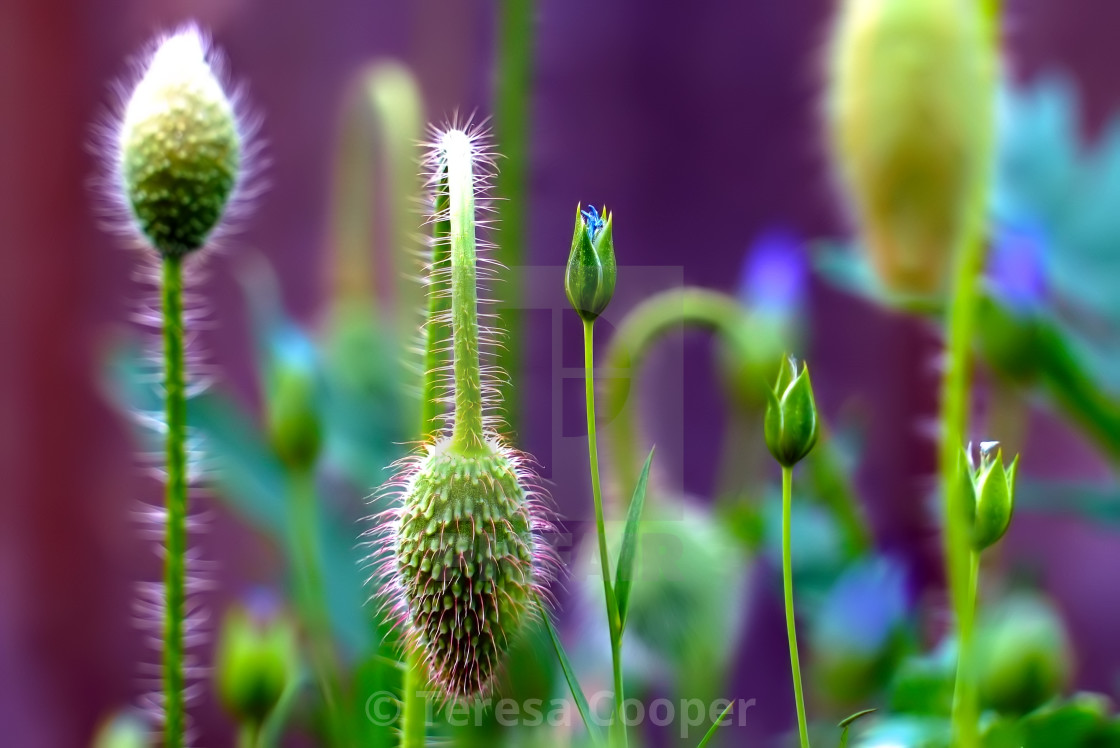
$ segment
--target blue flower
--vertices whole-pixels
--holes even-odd
[[[806,295],[808,278],[807,260],[801,241],[792,233],[782,230],[770,230],[760,235],[753,244],[744,262],[739,287],[740,300],[748,307],[766,315],[783,317],[793,314],[802,304]]]
[[[601,216],[593,205],[589,205],[588,209],[581,211],[584,219],[589,239],[593,242],[598,234],[605,227],[605,219]]]
[[[996,227],[992,246],[989,254],[987,272],[987,283],[990,293],[1013,313],[1020,316],[1029,316],[1038,312],[1045,303],[1047,290],[1046,253],[1046,239],[1042,230],[1035,226],[1023,223],[1014,224],[1005,223]]]

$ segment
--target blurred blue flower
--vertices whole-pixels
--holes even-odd
[[[899,565],[885,558],[877,558],[851,566],[836,582],[826,596],[818,615],[817,641],[853,656],[872,656],[882,651],[889,643],[892,636],[905,621],[908,607],[908,596],[905,572]]]
[[[808,262],[802,242],[790,232],[778,229],[765,232],[756,239],[748,253],[743,264],[739,287],[739,300],[749,308],[765,315],[779,317],[788,317],[800,308],[806,295],[808,279]]]
[[[996,227],[988,259],[987,278],[988,288],[992,295],[1013,313],[1020,316],[1030,316],[1039,312],[1045,304],[1047,291],[1046,252],[1046,241],[1044,233],[1039,227],[1021,222],[1016,224],[1005,223]]]

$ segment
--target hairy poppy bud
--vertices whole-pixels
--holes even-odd
[[[203,37],[195,28],[188,28],[162,41],[129,98],[119,132],[119,179],[139,232],[163,255],[178,256],[201,247],[219,222],[237,182],[241,168],[242,142],[233,105],[212,69]]]
[[[864,244],[880,280],[892,292],[920,296],[937,295],[943,288],[947,267],[966,230],[970,211],[985,180],[990,151],[992,111],[994,107],[996,61],[981,3],[970,0],[844,0],[832,34],[827,111],[833,157],[850,193]]]
[[[819,423],[808,368],[803,365],[800,372],[797,371],[797,361],[792,357],[788,357],[783,361],[775,388],[770,394],[764,423],[766,444],[774,458],[785,467],[792,467],[809,453],[816,443],[819,435]]]
[[[575,226],[565,277],[565,290],[570,303],[585,321],[593,321],[605,310],[614,294],[617,272],[613,244],[613,214],[604,210],[602,217],[592,205],[584,212],[577,206]]]

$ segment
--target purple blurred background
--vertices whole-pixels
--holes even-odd
[[[270,187],[228,255],[216,258],[203,290],[219,326],[201,333],[211,361],[222,362],[224,384],[252,402],[251,348],[234,270],[238,251],[260,251],[276,266],[289,309],[309,324],[322,297],[330,157],[343,90],[361,64],[382,56],[400,59],[416,71],[431,117],[491,109],[495,4],[445,1],[311,0],[5,0],[0,6],[0,252],[0,399],[0,722],[5,746],[84,746],[97,719],[136,698],[136,662],[149,657],[129,619],[134,582],[156,574],[156,561],[131,516],[139,500],[158,496],[158,486],[139,472],[127,428],[99,391],[97,358],[143,292],[130,278],[135,259],[98,227],[89,182],[96,165],[87,148],[92,126],[111,101],[109,86],[154,33],[193,18],[211,30],[264,122]],[[539,1],[529,171],[527,265],[555,266],[565,261],[573,203],[607,203],[615,213],[620,264],[669,268],[683,282],[733,291],[746,247],[757,234],[777,224],[806,237],[841,236],[844,227],[817,135],[817,67],[829,0],[761,0],[749,3]],[[855,398],[867,408],[872,446],[858,476],[881,548],[906,555],[923,584],[937,584],[937,544],[921,501],[935,466],[932,443],[922,430],[936,410],[935,335],[918,324],[882,313],[814,282],[811,300],[812,359],[819,400],[831,414]],[[1069,72],[1084,93],[1091,127],[1120,105],[1119,6],[1107,0],[1014,0],[1008,3],[1011,71],[1017,79],[1055,68]],[[1011,552],[1033,555],[1074,630],[1081,661],[1079,685],[1112,693],[1120,649],[1113,635],[1120,608],[1098,598],[1103,573],[1116,559],[1116,538],[1073,524],[1016,522]],[[720,432],[721,411],[706,339],[689,335],[683,344],[681,421],[652,418],[651,429],[668,454],[679,456],[675,481],[695,495],[713,490],[716,455],[705,436]],[[770,652],[781,636],[781,609],[757,612],[733,696],[759,699],[758,730],[789,726],[784,651]],[[551,338],[535,334],[523,344],[523,446],[542,460],[546,477],[569,473],[554,445]],[[274,552],[220,513],[202,546],[225,580],[268,579]],[[1101,470],[1080,440],[1042,416],[1030,432],[1028,471],[1040,476]],[[589,503],[583,481],[559,485],[557,499],[572,517]],[[621,275],[620,300],[639,298]],[[563,411],[579,414],[579,398],[564,398]]]

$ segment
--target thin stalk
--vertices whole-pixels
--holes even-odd
[[[584,320],[585,392],[589,455],[598,542],[611,646],[615,704],[615,718],[611,725],[614,731],[613,745],[626,746],[627,739],[623,717],[624,694],[621,666],[621,628],[617,602],[610,581],[612,577],[607,547],[597,449],[597,434],[595,412],[594,375],[594,321]]]
[[[505,156],[495,184],[496,189],[499,233],[495,257],[502,268],[502,282],[497,285],[501,292],[500,323],[510,341],[518,341],[521,327],[519,290],[523,287],[516,277],[522,272],[525,235],[525,200],[529,159],[528,139],[530,119],[534,0],[501,0],[498,17],[498,75],[494,108],[495,116],[494,124],[496,145]],[[501,400],[506,406],[505,418],[512,433],[518,427],[517,398],[512,383],[518,381],[519,364],[517,345],[500,346],[496,352],[497,367],[507,375],[500,385]]]
[[[972,198],[968,225],[961,245],[956,253],[951,299],[947,320],[946,368],[943,381],[940,419],[942,435],[939,451],[940,484],[944,495],[944,552],[951,602],[960,635],[965,625],[971,625],[969,581],[970,549],[967,524],[968,513],[963,505],[965,496],[961,489],[959,452],[966,440],[971,378],[971,351],[977,302],[977,280],[984,257],[986,216],[994,136],[993,105],[977,115],[986,118],[985,171]],[[966,661],[967,653],[962,649],[957,663],[958,673],[951,718],[955,745],[961,748],[975,748],[978,744],[974,689],[965,686],[970,669]],[[984,8],[989,26],[992,60],[999,59],[1000,0],[986,0]]]
[[[792,472],[792,468],[782,466],[782,493],[783,497],[782,512],[782,551],[783,579],[786,625],[800,740],[801,748],[809,748],[809,743],[796,631],[793,595],[793,586],[791,540]]]
[[[184,740],[185,716],[184,630],[186,577],[186,522],[188,502],[188,484],[182,257],[169,255],[162,259],[162,302],[165,374],[164,380],[166,427],[166,507],[165,608],[163,653],[164,739],[165,748],[182,748]]]
[[[426,741],[426,701],[421,692],[426,680],[423,659],[418,652],[410,650],[407,655],[406,668],[404,673],[400,744],[401,748],[424,748]]]
[[[479,346],[474,181],[472,144],[466,135],[456,130],[445,134],[446,161],[448,186],[449,223],[452,298],[451,302],[454,357],[455,406],[452,448],[467,455],[481,448],[484,440]]]
[[[351,740],[343,720],[343,690],[328,617],[322,571],[320,566],[319,527],[313,471],[309,470],[293,470],[290,477],[291,507],[291,529],[296,581],[296,599],[306,630],[311,663],[324,703],[326,715],[326,725],[331,745],[349,745]]]
[[[973,651],[973,636],[979,578],[980,554],[973,550],[970,554],[967,596],[967,604],[958,623],[958,664],[954,692],[953,714],[959,714],[975,726],[978,716],[975,712],[975,680],[972,665],[974,661]]]
[[[259,723],[251,722],[246,722],[240,726],[237,739],[237,748],[261,748],[263,731]]]

